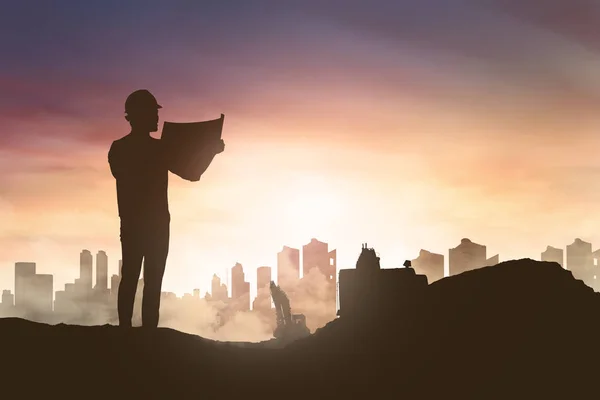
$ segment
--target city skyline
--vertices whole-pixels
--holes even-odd
[[[212,293],[213,288],[212,284],[214,275],[218,277],[227,288],[229,296],[233,296],[233,276],[236,268],[244,268],[241,279],[247,283],[250,297],[249,304],[253,303],[258,294],[258,276],[260,269],[268,269],[272,280],[280,285],[282,275],[279,266],[285,264],[295,270],[296,280],[305,276],[306,262],[304,256],[304,249],[314,242],[328,244],[312,237],[310,241],[296,248],[283,244],[275,256],[276,261],[269,265],[261,265],[253,266],[237,261],[231,266],[210,272],[210,279],[205,282],[200,281],[179,291],[163,288],[165,292],[173,293],[180,298],[191,294],[197,290],[201,293]],[[492,256],[488,246],[465,237],[460,240],[455,246],[448,249],[443,253],[427,248],[421,248],[418,253],[412,257],[408,257],[393,263],[389,263],[386,256],[381,254],[382,262],[382,268],[400,268],[404,260],[412,260],[414,268],[419,268],[419,259],[424,266],[429,263],[443,265],[443,275],[438,271],[433,272],[433,279],[428,272],[420,272],[428,275],[430,282],[451,275],[451,259],[453,252],[457,254],[455,263],[461,263],[462,257],[459,250],[463,245],[471,245],[475,247],[474,253],[476,267],[481,264],[494,265],[500,262],[510,260],[497,253]],[[117,259],[112,262],[110,256],[103,250],[98,250],[95,254],[88,249],[82,249],[79,255],[79,274],[74,276],[72,280],[64,283],[68,284],[82,279],[88,281],[87,286],[97,289],[99,275],[98,264],[100,259],[100,279],[105,278],[105,282],[99,287],[104,290],[112,288],[111,280],[116,276],[120,276],[121,259]],[[571,247],[583,244],[590,249],[590,255],[594,258],[600,260],[600,248],[595,250],[593,244],[576,236],[571,243],[560,246],[547,245],[535,255],[533,254],[517,258],[531,258],[537,260],[558,262],[564,268],[568,269],[567,250]],[[15,261],[13,265],[22,264],[31,264],[39,271],[39,262],[31,261]],[[14,294],[16,286],[4,285],[0,282],[0,289],[9,290]],[[464,267],[456,268],[454,274],[474,268],[467,263]],[[345,266],[335,265],[336,274],[342,269],[355,268],[353,264]],[[337,248],[332,248],[328,255],[337,258]],[[63,289],[57,289],[58,282],[54,281],[54,294]],[[284,258],[295,258],[291,264]],[[482,253],[482,259],[477,255]]]
[[[166,290],[161,290],[161,316],[160,325],[183,330],[189,333],[242,338],[247,335],[257,340],[270,338],[276,322],[270,291],[271,282],[275,280],[287,291],[287,298],[294,302],[294,309],[303,315],[305,328],[315,330],[335,318],[337,287],[332,268],[336,267],[336,249],[330,251],[328,245],[313,238],[302,249],[304,275],[300,277],[299,252],[286,246],[278,253],[277,278],[273,276],[272,268],[264,266],[256,268],[257,296],[251,300],[249,274],[239,262],[231,267],[231,281],[223,283],[216,273],[212,277],[211,288],[202,296],[198,287],[180,296]],[[0,317],[19,317],[52,324],[60,323],[101,325],[115,323],[117,316],[117,301],[123,276],[114,274],[110,278],[111,286],[107,289],[107,256],[105,251],[99,250],[96,254],[96,267],[94,271],[94,256],[90,250],[84,248],[79,255],[79,277],[61,287],[54,287],[53,274],[40,274],[34,262],[16,262],[14,266],[14,293],[6,289],[2,290],[2,301],[0,305]],[[145,283],[143,278],[137,281],[136,301],[134,307],[134,320],[141,318],[141,299]]]
[[[362,251],[356,265],[349,268],[340,267],[334,274],[331,268],[337,266],[337,249],[330,248],[329,244],[313,238],[299,250],[284,245],[277,255],[277,265],[246,268],[238,261],[230,269],[231,281],[224,281],[215,273],[212,277],[209,290],[203,290],[193,284],[180,296],[167,290],[161,292],[161,318],[158,325],[218,340],[239,340],[262,341],[273,337],[279,327],[273,306],[271,281],[284,291],[291,307],[291,315],[313,332],[337,317],[341,311],[343,286],[346,305],[353,272],[360,270],[359,264],[362,256],[364,273],[365,253],[377,258],[376,264],[388,277],[417,276],[424,286],[444,277],[445,258],[451,267],[450,276],[496,264],[500,261],[499,253],[490,257],[486,245],[463,238],[456,246],[449,249],[447,256],[422,249],[409,268],[381,264],[378,254],[366,243],[361,245]],[[110,277],[110,289],[105,286],[105,267],[107,256],[103,250],[96,251],[96,265],[100,266],[94,269],[94,254],[86,248],[80,251],[79,277],[61,287],[55,286],[53,275],[41,273],[33,262],[16,262],[14,266],[15,291],[3,290],[0,305],[0,317],[18,317],[51,324],[61,323],[87,325],[115,324],[117,320],[117,295],[121,277],[115,274]],[[594,250],[593,244],[576,238],[562,248],[548,245],[535,259],[556,262],[571,271],[575,279],[579,279],[596,292],[600,291],[600,249]],[[141,278],[138,282],[133,324],[139,324],[141,316],[141,299],[144,282]],[[256,278],[252,286],[249,281],[252,275]],[[249,290],[254,285],[254,295]]]

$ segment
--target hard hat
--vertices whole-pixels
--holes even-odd
[[[125,103],[125,112],[130,113],[136,111],[142,111],[152,109],[159,109],[163,107],[158,104],[156,99],[148,90],[144,89],[140,89],[135,91],[128,96]]]

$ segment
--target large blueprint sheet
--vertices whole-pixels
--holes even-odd
[[[191,181],[199,181],[201,173],[198,168],[202,162],[201,158],[206,155],[202,150],[206,145],[221,139],[224,119],[224,115],[221,113],[221,117],[217,119],[206,121],[186,123],[164,122],[161,138],[166,151],[169,165],[169,170],[182,178]]]

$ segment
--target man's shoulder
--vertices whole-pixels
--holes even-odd
[[[113,141],[113,145],[122,145],[130,141],[131,137],[131,135],[130,134],[126,134],[120,138]]]
[[[113,141],[111,145],[111,150],[116,148],[120,148],[126,146],[127,146],[130,141],[130,135],[126,135],[122,137]]]
[[[130,135],[126,135],[122,137],[113,141],[110,146],[108,154],[109,156],[109,160],[115,157],[117,152],[120,153],[127,147],[128,147],[128,136]]]

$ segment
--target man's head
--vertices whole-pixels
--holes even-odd
[[[130,94],[126,100],[125,105],[125,117],[133,128],[140,131],[155,132],[158,130],[158,109],[163,108],[157,102],[156,98],[147,90],[141,89]]]

